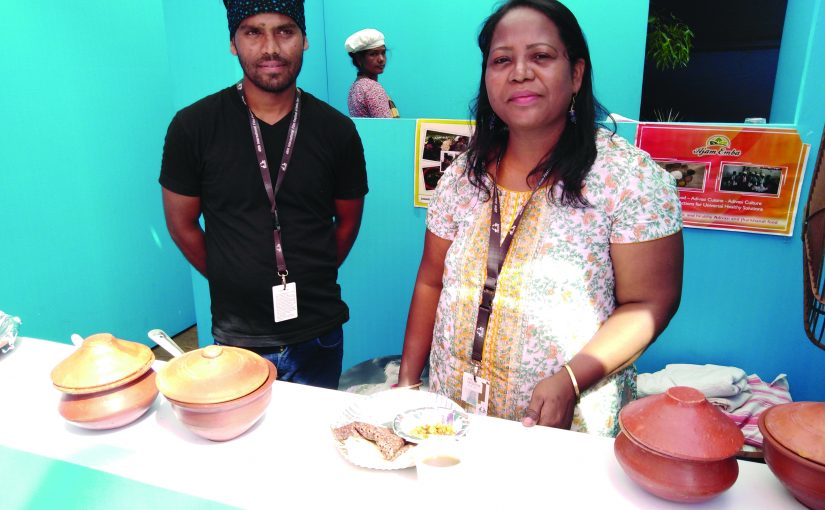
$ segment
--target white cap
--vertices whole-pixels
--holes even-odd
[[[385,45],[384,36],[380,31],[369,28],[354,33],[347,38],[344,45],[345,49],[348,53],[354,53],[366,50],[380,47]]]

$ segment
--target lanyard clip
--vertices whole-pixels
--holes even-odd
[[[472,361],[473,371],[473,381],[476,382],[478,381],[476,380],[480,367],[480,363],[474,360]]]
[[[482,294],[480,303],[479,308],[483,309],[489,315],[492,311],[493,300],[495,295],[496,290],[495,286],[489,289],[486,285],[482,290]]]
[[[284,290],[286,290],[286,283],[287,285],[286,278],[287,274],[288,276],[288,271],[285,270],[284,272],[280,272],[279,270],[278,275],[280,276]]]

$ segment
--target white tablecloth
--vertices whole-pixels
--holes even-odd
[[[0,357],[0,445],[74,463],[149,484],[244,508],[284,508],[292,504],[305,508],[438,508],[443,499],[452,497],[483,509],[498,505],[550,508],[686,508],[650,495],[634,484],[622,471],[613,454],[613,440],[544,427],[525,428],[518,423],[473,415],[465,442],[469,452],[464,462],[466,479],[447,492],[417,482],[414,468],[397,471],[377,471],[353,466],[336,451],[328,426],[355,399],[368,397],[280,382],[273,385],[272,401],[265,417],[250,432],[225,443],[214,443],[195,436],[179,422],[161,395],[148,413],[136,422],[113,431],[86,431],[66,423],[56,411],[60,393],[51,385],[50,374],[53,367],[72,352],[72,345],[20,337],[16,349]],[[764,508],[801,508],[764,464],[740,461],[740,475],[732,489],[697,507],[719,509]]]

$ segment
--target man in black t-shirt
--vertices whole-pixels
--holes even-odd
[[[279,379],[337,389],[343,352],[342,324],[349,318],[337,281],[338,268],[353,246],[360,224],[367,184],[362,142],[351,120],[307,92],[299,91],[295,84],[308,43],[305,32],[303,0],[226,0],[232,53],[238,57],[244,76],[239,85],[228,87],[177,112],[166,135],[160,179],[167,225],[171,236],[189,262],[209,280],[212,314],[212,333],[217,343],[252,349],[277,364]],[[198,222],[202,213],[205,229]]]

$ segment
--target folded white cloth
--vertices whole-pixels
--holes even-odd
[[[698,389],[707,397],[732,397],[748,390],[747,374],[741,368],[708,364],[704,365],[684,364],[668,364],[664,369],[654,373],[645,373],[637,375],[637,388],[639,397],[662,393],[675,386],[688,386]]]
[[[707,400],[721,409],[726,412],[732,412],[738,409],[746,403],[752,396],[752,392],[750,386],[747,389],[736,395],[725,397],[707,397]]]

